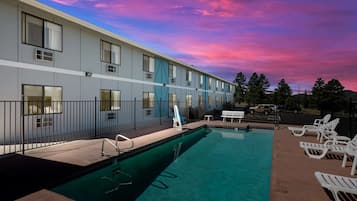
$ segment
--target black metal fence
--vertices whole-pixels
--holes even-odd
[[[43,147],[78,139],[84,139],[113,136],[113,134],[123,130],[134,129],[155,125],[160,125],[165,122],[172,121],[173,113],[173,103],[168,101],[133,100],[127,101],[100,101],[96,99],[92,100],[70,101],[61,101],[39,100],[34,97],[29,100],[23,101],[0,101],[0,155],[9,153],[22,152],[26,150]],[[209,113],[213,111],[222,109],[222,105],[203,105],[192,107],[184,101],[175,101],[179,108],[185,122],[189,122],[202,118],[204,114]]]

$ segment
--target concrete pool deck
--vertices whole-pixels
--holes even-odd
[[[298,145],[299,141],[307,141],[316,142],[315,136],[295,137],[290,134],[286,125],[279,125],[260,123],[242,122],[242,124],[218,121],[199,121],[184,125],[185,129],[194,129],[206,125],[216,127],[246,128],[248,125],[252,128],[267,128],[274,129],[273,156],[271,182],[270,200],[274,201],[287,200],[329,200],[328,196],[317,182],[314,176],[314,171],[319,171],[342,175],[349,176],[351,163],[347,168],[341,168],[341,159],[334,159],[330,156],[329,159],[317,160],[308,158],[303,151]],[[80,170],[93,164],[118,155],[110,146],[105,146],[105,156],[101,156],[101,149],[102,139],[94,139],[92,140],[79,140],[44,148],[27,151],[25,155],[28,157],[35,158],[42,161],[47,161],[63,165],[70,170],[75,171]],[[135,138],[133,138],[135,147],[124,151],[129,151],[161,140],[168,137],[181,134],[183,132],[178,132],[173,128],[163,130],[145,135],[140,136],[140,133],[146,133],[142,130],[137,130],[125,136],[139,136]],[[21,201],[38,200],[71,200],[60,195],[45,189],[40,190],[20,199]],[[121,141],[119,146],[128,146],[127,142]]]

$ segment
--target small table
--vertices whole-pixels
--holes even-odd
[[[204,115],[204,120],[211,121],[209,120],[213,119],[213,115]]]

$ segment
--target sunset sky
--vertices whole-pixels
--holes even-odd
[[[294,91],[310,90],[317,77],[321,77],[326,81],[332,78],[339,79],[346,89],[357,91],[357,0],[38,0],[41,2],[122,36],[136,42],[189,64],[194,65],[203,70],[232,81],[237,73],[241,71],[249,78],[253,72],[263,73],[268,77],[273,89],[281,78],[284,78]]]

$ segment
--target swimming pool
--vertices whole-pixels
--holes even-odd
[[[233,200],[251,200],[262,201],[269,200],[270,179],[273,131],[253,129],[249,131],[217,128],[204,128],[172,140],[123,160],[115,162],[111,165],[54,188],[54,191],[76,200],[135,200],[139,201],[160,200],[191,200],[212,200],[216,201]]]

